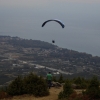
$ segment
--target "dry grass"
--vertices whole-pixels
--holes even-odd
[[[41,97],[35,97],[31,95],[27,95],[15,96],[12,98],[2,99],[5,100],[57,100],[59,92],[62,91],[63,88],[62,87],[58,88],[56,88],[52,87],[49,91],[50,91],[50,95],[49,96]],[[79,89],[74,90],[79,94],[80,93],[82,93],[82,91],[83,90]]]
[[[86,90],[84,89],[76,89],[74,90],[78,93],[76,94],[81,94],[83,90],[84,91]]]

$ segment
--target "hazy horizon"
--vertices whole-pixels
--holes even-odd
[[[100,56],[100,38],[99,40],[100,34],[100,0],[53,0],[40,0],[42,1],[36,0],[0,0],[0,35],[18,36],[19,37],[29,39],[45,41],[51,43],[52,43],[53,38],[55,41],[55,45],[59,46],[60,47],[69,49],[74,50],[80,52],[85,52],[94,56]],[[44,27],[41,27],[42,23],[49,19],[58,19],[62,21],[65,25],[65,27],[63,30],[62,28],[58,23],[54,22],[47,23]]]

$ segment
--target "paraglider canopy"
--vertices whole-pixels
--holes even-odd
[[[56,19],[53,19],[45,21],[42,25],[43,28],[44,26],[47,22],[54,21],[59,23],[62,27],[63,29],[65,27],[64,22],[63,24],[60,20]]]

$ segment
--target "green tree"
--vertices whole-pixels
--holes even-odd
[[[19,76],[13,81],[12,82],[8,87],[7,91],[9,95],[14,95],[12,96],[16,95],[29,94],[31,94],[35,96],[44,96],[49,95],[49,90],[45,79],[42,77],[37,76],[36,74],[30,73],[30,74],[26,76],[23,78],[20,76]]]
[[[45,81],[42,77],[38,77],[36,74],[30,73],[28,76],[24,77],[24,91],[28,94],[32,94],[36,96],[44,96],[49,94],[48,85],[47,87],[46,79]]]
[[[73,81],[77,86],[76,88],[82,88],[80,89],[87,88],[87,84],[88,85],[85,79],[81,77],[76,77],[78,78],[74,78]]]
[[[74,83],[78,85],[82,83],[82,81],[81,77],[77,77],[74,81]]]
[[[52,81],[57,82],[57,80],[55,76],[53,76],[52,79]]]
[[[58,80],[59,83],[63,83],[64,82],[63,75],[61,73],[60,76]]]
[[[8,87],[7,91],[9,95],[19,95],[23,94],[23,81],[21,76],[19,76],[13,81],[12,82]]]
[[[97,77],[95,75],[91,80],[89,85],[87,89],[86,90],[85,94],[90,95],[88,96],[92,99],[91,100],[100,98],[100,94],[99,81]]]
[[[60,92],[58,96],[58,99],[67,99],[74,91],[72,88],[71,84],[69,80],[66,80],[65,85],[63,87],[63,91]]]

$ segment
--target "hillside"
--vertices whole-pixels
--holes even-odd
[[[2,80],[0,83],[0,85],[7,85],[9,81],[13,80],[16,76],[21,75],[26,75],[30,72],[33,72],[39,75],[45,76],[49,70],[50,71],[51,71],[53,75],[58,77],[61,73],[65,77],[72,78],[77,76],[81,76],[87,78],[92,77],[90,76],[97,75],[100,79],[100,57],[96,56],[93,56],[90,54],[80,52],[63,48],[59,48],[59,47],[49,43],[43,41],[37,40],[33,40],[23,39],[19,37],[4,36],[0,36],[0,77]]]

